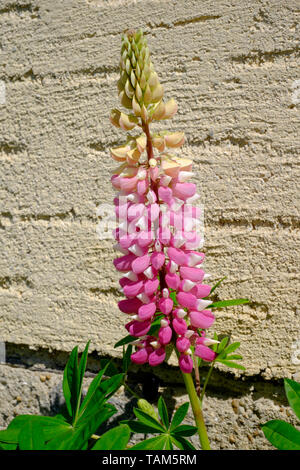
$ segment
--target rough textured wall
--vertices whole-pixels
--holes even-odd
[[[216,331],[241,342],[247,370],[243,377],[274,381],[287,376],[299,377],[300,317],[297,302],[299,291],[299,125],[300,87],[299,56],[299,8],[297,1],[195,0],[67,0],[0,0],[0,73],[2,96],[0,107],[1,212],[0,293],[0,339],[19,352],[22,345],[39,350],[69,352],[76,343],[82,347],[89,338],[98,354],[118,355],[113,345],[125,332],[123,315],[117,311],[118,278],[112,267],[113,240],[99,241],[95,231],[97,223],[96,208],[100,203],[112,203],[113,193],[109,180],[114,164],[107,149],[124,139],[124,135],[109,124],[109,109],[118,105],[116,86],[121,34],[128,27],[142,27],[147,34],[154,64],[165,87],[165,96],[177,98],[179,110],[171,125],[174,130],[185,130],[187,142],[181,151],[195,161],[196,177],[205,207],[205,233],[206,269],[216,279],[226,275],[227,279],[219,290],[219,298],[250,297],[252,304],[217,312]],[[16,369],[10,369],[11,381]]]

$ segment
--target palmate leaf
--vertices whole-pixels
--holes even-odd
[[[125,420],[120,422],[121,424],[125,424],[129,427],[132,432],[146,434],[150,434],[161,433],[161,431],[154,427],[145,424],[140,421],[134,420]]]
[[[176,411],[171,422],[170,431],[171,432],[179,426],[185,417],[188,411],[189,405],[189,403],[187,402],[183,404],[176,410]]]
[[[165,447],[166,443],[168,439],[168,435],[164,434],[163,433],[162,435],[155,437],[147,439],[131,447],[130,449],[135,450],[163,450]]]
[[[180,436],[183,437],[188,437],[192,436],[197,433],[197,427],[189,425],[180,425],[173,430],[172,435],[176,437]]]
[[[300,383],[297,382],[290,379],[284,379],[284,385],[287,398],[291,407],[298,418],[300,419]]]
[[[187,441],[184,437],[171,435],[171,439],[173,444],[181,450],[198,450],[193,446],[192,442],[191,444],[188,440]]]
[[[35,420],[28,420],[25,424],[20,431],[18,439],[19,450],[43,450],[45,447],[45,439],[42,426]]]
[[[161,420],[166,430],[167,429],[169,428],[169,420],[168,413],[167,409],[166,404],[162,396],[161,395],[158,401],[158,409]]]
[[[119,425],[103,434],[100,439],[99,439],[91,450],[121,450],[125,449],[127,445],[130,438],[130,428],[126,425]]]
[[[272,420],[261,426],[265,436],[273,446],[280,450],[300,450],[300,432],[296,429],[290,424],[284,421],[280,420]]]
[[[67,431],[71,428],[70,424],[63,420],[55,417],[40,416],[32,415],[20,415],[15,418],[11,422],[6,430],[0,431],[0,442],[9,443],[13,443],[18,444],[19,439],[19,435],[22,429],[29,423],[36,423],[39,427],[43,429],[45,441],[49,440],[58,435],[60,435]]]
[[[240,342],[236,342],[232,343],[224,349],[224,351],[227,355],[231,353],[232,352],[233,352],[240,347]]]
[[[155,429],[159,432],[163,432],[162,433],[166,430],[164,428],[157,420],[150,416],[146,413],[141,410],[134,408],[133,411],[135,415],[142,423]]]

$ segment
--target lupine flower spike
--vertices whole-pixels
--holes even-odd
[[[198,197],[196,186],[192,181],[192,160],[172,155],[172,149],[180,147],[184,144],[184,132],[169,132],[151,133],[149,127],[151,122],[173,118],[177,110],[175,99],[164,101],[164,91],[150,58],[147,42],[143,32],[126,31],[122,38],[122,43],[118,86],[120,102],[126,110],[111,110],[111,123],[125,131],[140,130],[139,134],[128,137],[122,146],[110,149],[112,158],[120,164],[111,178],[112,185],[118,192],[114,200],[118,226],[114,233],[120,255],[114,261],[115,268],[121,273],[120,286],[126,298],[119,302],[119,308],[127,316],[126,329],[136,339],[131,359],[135,363],[157,366],[165,360],[167,346],[172,344],[177,350],[179,365],[183,373],[189,373],[193,370],[192,348],[195,355],[206,361],[213,361],[216,353],[209,347],[212,343],[206,336],[205,330],[214,323],[214,316],[209,309],[211,301],[206,299],[212,289],[206,282],[207,275],[203,269],[204,253],[196,251],[202,241],[195,228],[200,211],[194,204]],[[160,328],[155,336],[149,334],[151,325],[156,318],[160,318]]]

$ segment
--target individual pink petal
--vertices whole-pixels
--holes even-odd
[[[195,309],[196,307],[197,298],[192,294],[189,292],[178,292],[177,296],[177,300],[179,304],[183,307],[190,309]]]
[[[150,302],[152,303],[145,304],[141,306],[138,310],[138,315],[141,320],[150,320],[156,311],[156,303],[154,302]]]
[[[115,268],[119,271],[124,272],[131,270],[131,267],[132,263],[136,258],[136,256],[135,255],[130,253],[130,254],[114,259],[113,263],[114,263]]]
[[[180,199],[185,200],[188,198],[193,196],[196,192],[196,185],[193,183],[176,183],[176,184],[172,186],[174,196],[179,198]]]
[[[143,305],[141,301],[139,299],[135,298],[133,299],[125,299],[118,302],[119,309],[124,313],[130,314],[133,313],[138,313],[139,308]]]
[[[141,203],[137,204],[131,204],[129,208],[128,209],[128,221],[130,222],[134,220],[138,219],[144,214],[145,210],[145,205]]]
[[[197,284],[194,289],[196,289],[192,292],[196,295],[197,298],[202,298],[206,297],[210,294],[211,288],[211,286],[204,284]]]
[[[150,174],[151,180],[155,182],[157,180],[159,173],[159,168],[157,167],[153,168],[150,168]]]
[[[159,301],[159,308],[163,314],[167,315],[172,311],[173,305],[173,300],[170,298],[161,298]]]
[[[181,250],[176,248],[170,247],[168,249],[168,254],[169,258],[177,264],[179,265],[183,265],[187,263],[188,259],[188,258],[184,251]]]
[[[204,253],[196,252],[197,251],[192,251],[188,253],[188,263],[187,263],[189,267],[193,267],[203,262],[205,257]]]
[[[150,347],[145,347],[147,348],[142,348],[135,352],[136,353],[131,354],[131,359],[133,363],[140,364],[145,364],[148,360],[149,354],[154,350]]]
[[[160,200],[166,203],[170,203],[172,200],[173,196],[172,189],[168,187],[160,186],[158,190],[158,193]]]
[[[203,280],[205,273],[202,269],[197,268],[193,267],[180,267],[180,274],[183,279],[188,279],[195,282],[200,282]]]
[[[190,340],[187,338],[183,336],[182,337],[178,337],[176,341],[176,347],[179,352],[184,352],[188,350],[191,345]]]
[[[146,281],[144,285],[144,291],[146,295],[150,295],[150,296],[156,292],[159,286],[159,279],[150,279]]]
[[[157,270],[158,270],[163,266],[165,259],[165,255],[161,252],[153,252],[153,254],[151,256],[151,263],[153,267]]]
[[[154,235],[152,231],[140,231],[136,236],[136,240],[139,246],[142,247],[147,247],[152,243],[154,239]]]
[[[143,287],[143,281],[139,281],[128,284],[123,287],[123,291],[126,296],[129,297],[134,297],[140,293]]]
[[[146,335],[150,329],[151,325],[151,321],[144,321],[142,322],[134,320],[125,325],[126,328],[130,335],[135,336],[133,337],[138,337]]]
[[[195,355],[202,358],[205,361],[212,361],[215,359],[216,355],[216,354],[213,350],[208,347],[204,345],[198,344],[195,349]]]
[[[185,320],[180,318],[174,317],[172,323],[172,325],[175,331],[178,335],[183,335],[186,333],[187,329],[187,324]]]
[[[139,181],[137,177],[126,178],[120,177],[119,182],[119,188],[124,191],[129,192],[135,190],[138,182]]]
[[[202,310],[201,312],[197,311],[190,311],[189,315],[191,323],[193,327],[206,329],[210,327],[213,323],[215,319],[215,318],[211,311],[207,310]]]
[[[137,186],[137,193],[140,195],[145,194],[149,186],[149,180],[147,179],[142,180],[138,181]]]
[[[158,335],[159,340],[160,344],[164,345],[169,344],[172,338],[172,329],[168,326],[160,328]]]
[[[148,254],[144,255],[144,256],[136,258],[132,261],[132,266],[131,264],[132,271],[136,273],[137,274],[144,272],[150,264],[150,257]]]
[[[165,280],[168,287],[176,290],[178,289],[180,282],[180,277],[175,273],[167,273],[165,276]]]
[[[188,354],[181,354],[179,358],[179,366],[180,368],[183,373],[191,373],[193,369],[193,361],[190,355]]]
[[[164,347],[160,347],[152,352],[149,356],[149,365],[152,366],[156,366],[160,364],[164,361],[166,354],[165,349]]]

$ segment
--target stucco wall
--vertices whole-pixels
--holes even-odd
[[[245,377],[273,381],[285,377],[299,377],[300,358],[299,267],[299,125],[300,87],[299,56],[299,8],[296,1],[196,0],[163,1],[153,0],[26,0],[15,1],[1,0],[0,5],[1,43],[0,80],[0,154],[1,166],[0,339],[18,349],[21,345],[38,350],[69,352],[76,343],[81,347],[90,339],[94,350],[101,354],[118,355],[112,345],[125,334],[123,315],[118,312],[118,277],[113,268],[113,240],[100,241],[96,234],[96,207],[101,203],[111,203],[113,196],[109,175],[115,165],[109,156],[109,147],[123,141],[125,135],[109,124],[109,110],[118,105],[116,86],[121,38],[123,29],[142,27],[147,35],[153,61],[165,88],[165,96],[177,100],[180,109],[172,122],[163,126],[186,132],[186,143],[181,152],[194,160],[197,181],[205,208],[205,234],[206,270],[213,275],[212,280],[227,276],[219,292],[220,298],[250,297],[252,304],[219,311],[214,329],[242,343],[241,350],[246,368]]]

